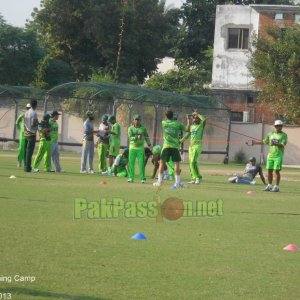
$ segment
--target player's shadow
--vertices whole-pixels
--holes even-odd
[[[25,295],[35,297],[38,299],[41,297],[55,298],[73,300],[108,300],[108,298],[96,297],[87,296],[81,295],[80,296],[54,292],[46,291],[42,291],[24,288],[12,287],[11,288],[1,289],[2,294],[5,293],[10,293],[12,296],[12,298],[17,298],[14,296],[19,295]]]

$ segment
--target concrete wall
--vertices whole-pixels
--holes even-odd
[[[263,139],[267,134],[267,133],[274,130],[274,126],[266,125],[261,123],[255,124],[232,124],[231,131],[231,138],[229,155],[229,159],[232,161],[236,152],[238,152],[241,148],[246,155],[246,157],[255,156],[259,161],[261,158],[266,159],[269,147],[267,146],[262,146],[258,145],[250,147],[244,144],[251,137],[258,139]],[[289,165],[300,165],[300,140],[299,142],[300,127],[284,127],[283,131],[288,134],[288,143],[285,149],[284,159],[283,163]]]
[[[233,123],[231,127],[230,139],[229,158],[230,161],[234,160],[234,156],[241,148],[247,157],[254,156],[259,160],[261,158],[266,158],[268,151],[268,146],[256,146],[250,147],[244,144],[247,140],[252,138],[261,139],[265,137],[267,133],[273,130],[273,126],[267,125],[260,123],[256,124],[246,123]],[[59,140],[68,143],[81,143],[83,132],[83,119],[67,114],[63,114],[59,119]],[[226,147],[227,133],[224,123],[216,122],[207,125],[203,139],[203,150],[210,151],[225,151]],[[284,127],[284,131],[288,134],[288,144],[285,151],[284,164],[296,165],[300,165],[300,141],[298,137],[300,136],[300,127]],[[14,127],[14,109],[5,109],[3,107],[0,111],[0,137],[12,138]],[[200,160],[207,161],[219,161],[220,163],[224,160],[224,155],[203,154]],[[80,152],[82,147],[66,146],[62,146],[62,150]],[[122,145],[125,146],[127,139],[127,130],[122,126]],[[43,112],[38,110],[39,119],[42,118]],[[186,153],[183,160],[188,161],[188,155]],[[185,143],[185,149],[188,149],[188,143]],[[97,129],[99,124],[95,124]],[[15,136],[18,138],[18,134]]]
[[[214,47],[213,68],[212,77],[212,88],[250,89],[253,88],[252,83],[253,79],[250,74],[247,66],[249,58],[249,51],[245,49],[227,49],[228,37],[228,28],[248,28],[250,41],[253,33],[258,31],[259,19],[259,15],[255,10],[248,6],[238,5],[218,5],[216,11],[216,21],[215,26]]]

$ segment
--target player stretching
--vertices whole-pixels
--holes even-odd
[[[185,134],[181,140],[182,144],[187,138],[191,137],[190,140],[191,138],[189,149],[189,163],[191,179],[190,184],[200,184],[201,180],[202,180],[202,176],[199,171],[198,164],[198,158],[200,155],[202,151],[202,139],[206,122],[206,120],[204,116],[199,114],[195,111],[192,115],[193,119],[193,123],[190,128],[190,131]]]
[[[275,131],[268,133],[267,137],[262,141],[258,141],[252,140],[253,145],[270,145],[269,152],[267,158],[267,162],[266,167],[268,171],[268,184],[265,189],[265,191],[279,192],[280,172],[282,168],[282,164],[284,152],[284,147],[286,146],[288,137],[287,138],[287,134],[282,131],[283,123],[281,120],[276,120],[274,124],[275,128]],[[273,174],[273,169],[275,172],[275,184],[272,188]]]

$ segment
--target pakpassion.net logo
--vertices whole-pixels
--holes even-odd
[[[157,221],[161,221],[164,218],[168,220],[177,220],[184,217],[212,217],[223,216],[223,205],[224,203],[222,199],[206,201],[202,200],[194,201],[184,201],[175,197],[171,197],[161,201],[160,197],[156,196],[153,201],[126,201],[122,198],[102,199],[98,201],[90,201],[80,198],[74,200],[74,219],[117,219],[122,217],[129,218],[156,218]]]

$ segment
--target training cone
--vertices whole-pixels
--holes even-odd
[[[249,191],[248,190],[247,195],[252,196],[253,194],[253,192],[251,191]]]
[[[16,179],[16,176],[12,175],[8,178],[12,179]]]
[[[282,249],[284,250],[291,251],[298,251],[299,249],[300,248],[296,245],[294,244],[290,244],[286,246]]]
[[[100,185],[104,185],[108,184],[107,181],[100,181],[99,183]]]
[[[147,237],[142,233],[137,233],[131,237],[131,239],[136,240],[147,240]]]

